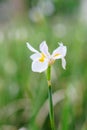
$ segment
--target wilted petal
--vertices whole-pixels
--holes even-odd
[[[43,62],[41,62],[37,60],[38,61],[33,61],[32,64],[32,71],[35,72],[39,72],[40,73],[46,70],[48,66],[48,62],[46,60]]]
[[[62,43],[58,44],[60,45],[58,48],[53,51],[52,55],[54,58],[55,59],[59,59],[63,57],[65,57],[67,49],[66,46],[65,47]]]
[[[35,49],[27,42],[26,44],[27,44],[28,49],[32,51],[33,52],[37,53],[39,52]]]
[[[66,69],[66,62],[65,58],[62,58],[62,65],[63,69]]]
[[[39,53],[35,53],[30,56],[30,57],[32,60],[36,60],[40,58],[41,56],[41,54]]]
[[[46,43],[46,41],[43,41],[40,45],[40,51],[46,56],[50,56],[49,52],[48,51],[48,47]]]

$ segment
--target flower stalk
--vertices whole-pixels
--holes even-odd
[[[51,81],[51,66],[49,66],[47,70],[47,75],[48,87],[48,91],[49,103],[49,107],[50,111],[49,109],[50,119],[51,129],[54,130],[55,130],[54,119],[54,114],[53,107],[52,94]]]

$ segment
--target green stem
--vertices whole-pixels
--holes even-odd
[[[51,129],[54,130],[55,130],[54,119],[53,105],[52,98],[52,94],[51,81],[51,67],[49,66],[47,70],[47,74],[48,86],[48,91],[49,101],[50,113],[50,117]]]

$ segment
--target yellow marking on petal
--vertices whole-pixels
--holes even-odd
[[[44,62],[45,58],[45,56],[42,52],[41,54],[41,57],[39,59],[40,62]]]
[[[54,57],[60,56],[61,55],[57,53],[57,54],[54,55]]]

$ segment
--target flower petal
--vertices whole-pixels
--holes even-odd
[[[67,50],[66,46],[63,45],[63,43],[58,44],[60,45],[58,48],[53,51],[52,56],[54,59],[59,59],[63,57],[65,57]]]
[[[50,56],[49,52],[48,51],[48,47],[46,43],[46,41],[43,41],[40,45],[40,51],[46,56]]]
[[[35,61],[41,57],[41,54],[39,53],[35,53],[31,55],[30,58],[34,61]]]
[[[27,42],[26,44],[27,44],[28,49],[32,51],[33,52],[37,53],[39,52],[35,49]]]
[[[62,65],[63,69],[66,69],[66,62],[65,58],[62,58]]]
[[[35,72],[39,72],[40,73],[46,70],[48,66],[48,62],[45,60],[44,62],[40,62],[38,59],[37,61],[33,61],[32,64],[32,71]]]

